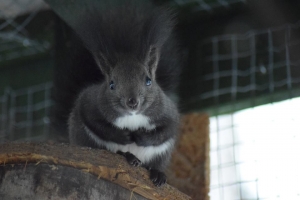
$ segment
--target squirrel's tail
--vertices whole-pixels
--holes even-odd
[[[56,35],[54,48],[55,52],[55,61],[53,82],[54,86],[52,94],[52,99],[54,103],[50,118],[52,127],[55,128],[53,132],[58,134],[63,137],[67,137],[67,123],[69,115],[75,103],[77,97],[81,90],[92,84],[99,83],[105,79],[91,54],[83,45],[81,41],[74,32],[67,24],[57,17],[55,35]]]

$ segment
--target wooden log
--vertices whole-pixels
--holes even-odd
[[[103,150],[93,149],[67,145],[63,144],[8,143],[0,146],[0,199],[98,199],[114,199],[127,200],[131,199],[180,200],[186,200],[191,198],[169,185],[158,188],[153,185],[149,178],[148,170],[140,167],[136,168],[129,165],[122,156]]]
[[[1,180],[0,199],[8,200],[9,199],[35,200],[48,199],[87,199],[85,200],[94,199],[116,199],[127,200],[132,199],[145,200],[147,199],[137,194],[133,194],[133,192],[109,181],[102,179],[99,180],[96,176],[74,168],[65,166],[44,164],[40,163],[41,164],[13,165],[7,164],[1,168]]]

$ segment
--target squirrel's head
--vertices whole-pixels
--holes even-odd
[[[146,55],[144,60],[139,60],[131,56],[123,55],[118,58],[113,64],[107,60],[104,55],[100,54],[94,54],[96,61],[102,72],[105,76],[105,81],[103,86],[106,87],[105,94],[107,98],[111,104],[113,109],[114,109],[121,113],[141,113],[151,105],[155,100],[158,93],[160,89],[155,79],[155,74],[157,66],[159,59],[159,52],[158,48],[151,47]]]

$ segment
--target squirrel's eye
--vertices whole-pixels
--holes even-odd
[[[115,86],[113,81],[110,81],[110,89],[113,90],[115,89]]]
[[[146,86],[150,86],[152,83],[151,79],[148,77],[146,77]]]

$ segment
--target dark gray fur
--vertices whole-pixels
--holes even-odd
[[[125,1],[119,5],[112,6],[108,3],[105,8],[93,8],[89,16],[85,16],[76,24],[75,31],[93,56],[105,79],[86,87],[81,91],[75,103],[69,118],[69,135],[70,143],[97,148],[104,148],[88,135],[84,127],[86,127],[102,140],[124,145],[135,143],[139,146],[157,146],[172,138],[177,140],[179,116],[176,106],[167,96],[173,92],[177,85],[180,70],[179,66],[177,45],[172,34],[173,24],[171,12],[150,6],[130,1]],[[120,129],[112,124],[119,116],[130,115],[130,111],[136,111],[148,117],[151,125],[155,125],[156,128],[150,131],[142,128],[135,131],[131,131],[127,129]],[[164,171],[169,161],[173,147],[171,147],[163,154],[158,155],[148,162],[141,164],[150,170],[150,175],[155,185],[164,185],[165,178]],[[131,108],[126,104],[129,98],[135,98],[139,103],[137,107]],[[151,78],[152,82],[151,86],[146,86],[146,77]],[[110,84],[113,80],[115,88],[111,91]]]

